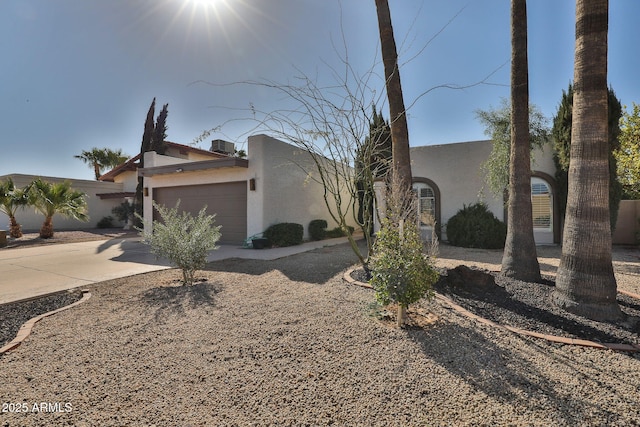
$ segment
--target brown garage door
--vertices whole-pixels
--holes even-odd
[[[180,210],[186,211],[196,215],[207,204],[207,214],[216,213],[215,224],[222,225],[220,243],[231,244],[241,244],[246,237],[247,223],[247,185],[245,181],[217,184],[209,184],[156,188],[152,191],[156,203],[170,207],[174,207],[178,199],[180,199]],[[154,220],[158,214],[154,211]]]

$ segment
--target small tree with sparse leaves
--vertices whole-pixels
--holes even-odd
[[[387,214],[383,219],[381,229],[378,233],[374,247],[374,254],[370,260],[371,276],[370,283],[375,291],[377,301],[385,306],[394,301],[398,305],[397,316],[397,327],[403,327],[408,306],[425,297],[431,298],[433,294],[432,287],[439,277],[433,266],[432,256],[425,254],[417,223],[415,212],[416,202],[414,193],[409,189],[404,188],[402,181],[393,170],[392,174],[391,187],[386,198]]]
[[[209,251],[217,249],[216,244],[221,236],[220,230],[221,226],[214,226],[215,215],[206,215],[206,205],[202,208],[196,218],[187,212],[178,213],[179,199],[176,206],[170,209],[153,201],[154,207],[161,217],[161,221],[153,221],[151,230],[148,223],[144,229],[137,228],[143,233],[144,243],[151,245],[151,252],[157,256],[168,259],[171,263],[183,271],[183,284],[188,285],[193,284],[196,271],[203,268],[206,264],[206,259]]]

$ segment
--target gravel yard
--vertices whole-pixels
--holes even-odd
[[[180,271],[166,270],[88,286],[93,295],[88,302],[40,321],[23,345],[0,357],[3,380],[0,389],[1,426],[107,426],[360,425],[364,426],[499,425],[640,425],[640,359],[627,354],[551,343],[480,325],[437,302],[419,304],[439,318],[434,324],[400,330],[373,315],[371,290],[345,284],[341,274],[356,261],[347,244],[271,261],[228,260],[210,264],[199,283],[190,287],[179,286]],[[474,264],[490,270],[499,270],[500,251],[465,250],[442,245],[438,264],[442,267]],[[616,252],[615,263],[620,289],[639,292],[639,250],[624,249]],[[559,248],[539,248],[540,261],[545,274],[554,275]]]

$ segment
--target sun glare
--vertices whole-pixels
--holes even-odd
[[[195,7],[200,7],[204,8],[211,7],[215,7],[219,4],[223,2],[223,0],[185,0],[189,3],[190,3]]]

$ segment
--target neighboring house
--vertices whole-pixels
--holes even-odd
[[[122,184],[113,183],[90,180],[68,179],[64,178],[21,174],[0,175],[0,181],[11,178],[17,187],[24,187],[38,178],[50,182],[60,182],[69,181],[73,189],[85,193],[87,198],[89,221],[83,222],[56,214],[53,219],[54,230],[77,229],[85,229],[96,228],[97,222],[104,217],[110,215],[112,208],[121,203],[122,198],[103,198],[103,194],[120,194],[124,191]],[[36,212],[33,207],[28,206],[23,209],[19,209],[16,214],[17,221],[21,224],[23,231],[27,232],[39,230],[45,218],[42,214]],[[9,220],[6,214],[0,213],[0,229],[8,228]]]

